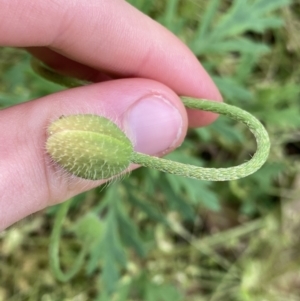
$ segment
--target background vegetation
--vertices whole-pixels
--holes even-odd
[[[108,187],[95,189],[72,199],[70,212],[64,224],[61,242],[61,260],[64,267],[71,267],[81,246],[87,247],[88,256],[79,274],[66,283],[57,282],[48,266],[48,250],[50,235],[58,205],[30,217],[0,234],[0,300],[14,301],[25,300],[170,301],[192,300],[203,301],[232,300],[242,301],[263,300],[300,300],[300,239],[299,198],[300,180],[299,165],[300,143],[300,1],[276,0],[181,0],[130,0],[132,4],[171,30],[190,47],[212,76],[228,102],[250,111],[264,123],[271,136],[272,148],[268,163],[258,172],[242,180],[223,183],[202,182],[164,174],[146,169],[137,170],[124,180]],[[230,166],[247,160],[255,148],[251,135],[243,126],[221,117],[211,126],[190,131],[184,145],[168,157],[173,159],[205,166]],[[28,53],[16,49],[0,48],[0,105],[3,108],[62,89],[38,77],[30,70]]]

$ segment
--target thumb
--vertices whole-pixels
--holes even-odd
[[[180,145],[184,138],[187,126],[186,112],[178,96],[167,87],[155,81],[143,79],[121,79],[68,90],[25,103],[0,111],[0,125],[2,130],[0,137],[0,152],[1,156],[0,167],[0,230],[30,214],[49,206],[63,201],[75,195],[99,185],[105,182],[105,180],[97,181],[81,180],[65,172],[57,165],[52,163],[51,159],[44,149],[47,138],[46,130],[50,123],[62,115],[79,114],[96,114],[108,118],[121,127],[132,141],[136,151],[152,155],[161,155],[170,151]]]

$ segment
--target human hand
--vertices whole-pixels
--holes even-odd
[[[49,157],[45,151],[46,129],[50,122],[62,115],[78,113],[91,113],[103,115],[119,124],[134,140],[135,151],[153,155],[161,155],[171,151],[182,143],[188,126],[204,126],[216,119],[213,113],[186,110],[177,95],[184,95],[215,100],[222,100],[220,94],[210,78],[190,50],[171,33],[157,23],[134,8],[126,2],[121,0],[57,1],[36,1],[0,0],[0,46],[26,47],[31,53],[59,72],[95,82],[91,85],[57,93],[0,111],[0,229],[3,229],[26,216],[47,207],[61,202],[75,195],[99,185],[106,181],[77,181],[58,172],[57,166],[51,165]]]

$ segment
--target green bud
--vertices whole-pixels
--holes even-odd
[[[133,146],[131,142],[118,126],[106,118],[100,116],[89,114],[84,115],[73,115],[65,117],[63,116],[51,124],[48,129],[48,139],[46,144],[46,148],[52,159],[64,169],[72,174],[85,179],[96,180],[107,179],[120,173],[126,169],[130,164],[133,153]]]

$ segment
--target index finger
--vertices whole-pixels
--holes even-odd
[[[21,47],[40,46],[45,46],[73,60],[99,70],[115,73],[123,77],[142,77],[156,80],[168,86],[178,94],[221,101],[221,95],[209,76],[193,54],[181,41],[165,28],[139,11],[123,0],[91,0],[87,1],[75,0],[68,0],[36,1],[0,0],[0,45]],[[190,125],[201,125],[209,123],[215,118],[214,114],[203,112],[189,112]]]

